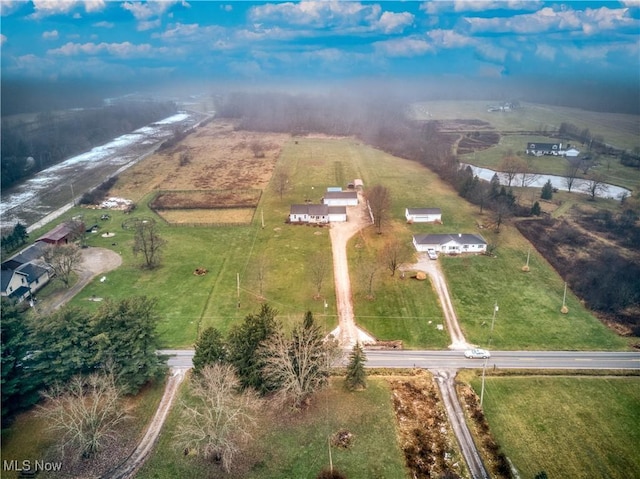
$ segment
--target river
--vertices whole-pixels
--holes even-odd
[[[527,174],[525,181],[525,185],[529,187],[542,188],[547,181],[551,181],[552,186],[559,190],[568,191],[565,177],[553,175],[541,174]],[[610,184],[604,184],[602,191],[596,193],[597,197],[614,199],[618,200],[622,199],[623,195],[630,196],[632,191],[622,187]],[[473,174],[484,180],[490,181],[497,172],[490,169],[462,163],[461,167],[471,166]],[[585,194],[589,194],[587,187],[588,183],[587,180],[576,178],[571,188],[571,192]],[[522,174],[517,174],[512,180],[511,185],[515,187],[522,185]],[[508,180],[504,173],[498,172],[501,185],[508,185]]]
[[[117,174],[158,149],[162,142],[171,137],[177,129],[184,131],[190,129],[205,116],[191,112],[180,112],[169,117],[118,137],[105,144],[95,147],[89,151],[73,157],[39,172],[29,179],[2,192],[0,196],[0,226],[3,232],[19,222],[27,226],[29,231],[43,223],[43,219],[70,208],[77,202],[84,192],[97,186],[110,177]]]

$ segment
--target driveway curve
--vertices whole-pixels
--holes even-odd
[[[73,286],[44,300],[37,307],[38,314],[45,315],[50,314],[61,307],[69,301],[80,291],[94,278],[99,275],[104,274],[117,268],[122,264],[122,257],[110,249],[95,247],[81,249],[82,260],[77,270],[78,280]]]
[[[452,343],[450,344],[449,349],[458,350],[464,350],[472,347],[466,340],[458,321],[457,316],[450,297],[446,280],[441,268],[438,260],[432,260],[428,258],[427,254],[421,253],[417,262],[409,265],[404,265],[399,269],[404,270],[422,271],[428,275],[435,290],[438,295]]]

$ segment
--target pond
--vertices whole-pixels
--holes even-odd
[[[526,174],[524,180],[525,186],[537,188],[542,188],[547,181],[551,181],[552,186],[558,190],[565,191],[569,190],[566,184],[566,178],[561,176],[542,174]],[[631,190],[618,186],[604,183],[602,190],[595,195],[598,197],[620,200],[631,195]],[[469,164],[461,163],[461,167],[470,166],[474,175],[489,182],[497,171],[486,168],[479,167]],[[588,181],[580,178],[576,178],[571,188],[571,192],[585,194],[590,194],[588,191]],[[523,174],[517,174],[511,182],[511,186],[522,186],[523,182]],[[497,172],[500,180],[500,185],[508,185],[508,179],[505,173]]]

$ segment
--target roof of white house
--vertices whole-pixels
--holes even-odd
[[[406,208],[408,214],[413,215],[428,215],[441,214],[441,209],[439,208]]]
[[[290,214],[304,215],[305,214],[318,216],[327,215],[329,214],[329,207],[324,204],[306,204],[302,205],[291,205]]]
[[[325,193],[324,198],[327,199],[357,199],[357,192],[353,191],[345,191],[335,192],[333,191],[329,192],[329,191]]]
[[[481,235],[473,234],[423,234],[413,236],[415,244],[438,244],[443,245],[453,241],[462,244],[488,244]]]
[[[345,214],[346,216],[346,206],[329,206],[328,209],[329,214],[334,214],[332,215],[341,214]]]

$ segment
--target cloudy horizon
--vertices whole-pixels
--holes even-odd
[[[536,83],[543,78],[555,85],[570,84],[605,90],[619,85],[632,91],[639,85],[640,34],[640,1],[553,2],[508,0],[494,1],[359,2],[355,1],[252,2],[192,1],[117,2],[100,0],[11,2],[2,0],[2,81],[95,82],[120,84],[128,82],[167,83],[186,80],[246,84],[330,84],[357,79],[437,79],[442,82],[490,84]]]

